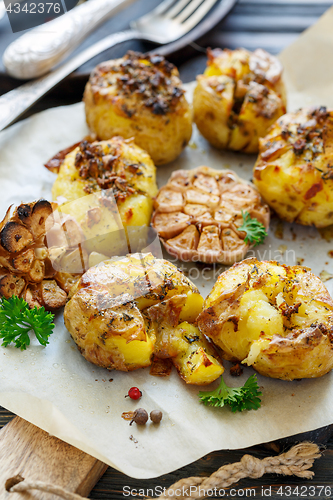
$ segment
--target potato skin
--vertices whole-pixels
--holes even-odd
[[[254,153],[258,151],[258,139],[266,134],[269,127],[282,115],[286,112],[286,101],[284,85],[282,81],[282,67],[277,59],[260,48],[252,53],[244,49],[230,50],[216,49],[208,52],[208,66],[203,75],[198,76],[193,99],[194,121],[202,135],[214,146],[218,148]]]
[[[324,107],[302,109],[294,113],[289,113],[280,118],[271,128],[266,137],[260,140],[260,149],[258,158],[254,168],[254,182],[265,200],[276,212],[283,219],[289,222],[295,222],[305,225],[314,225],[319,228],[333,224],[333,169],[332,165],[333,139],[333,111],[329,111]]]
[[[58,176],[52,188],[52,195],[54,200],[58,200],[61,205],[60,210],[71,215],[74,209],[76,221],[80,224],[86,239],[94,238],[96,234],[104,234],[119,230],[119,216],[124,227],[132,227],[134,232],[139,227],[149,226],[153,207],[153,197],[157,194],[156,175],[156,168],[148,154],[129,140],[125,140],[120,137],[115,137],[108,141],[94,142],[90,144],[84,141],[70,153],[66,155],[65,159],[60,168]],[[96,250],[109,256],[118,255],[123,249],[114,247],[115,242],[114,237],[105,239],[97,248],[89,248],[88,252]],[[116,201],[119,215],[112,212],[113,207],[108,205],[103,196],[102,189],[113,193],[112,203]],[[95,193],[100,202],[100,214],[97,219],[89,216],[93,214],[93,207],[96,202],[95,197],[86,195]]]
[[[122,59],[108,61],[97,66],[92,73],[85,89],[84,96],[87,123],[91,130],[101,139],[106,140],[116,135],[120,135],[127,139],[132,137],[138,145],[148,152],[156,165],[167,163],[177,158],[189,141],[192,133],[192,115],[190,107],[185,98],[178,72],[175,66],[168,62],[161,56],[147,56],[129,51]]]
[[[180,313],[179,321],[194,321],[201,310],[203,300],[194,284],[187,278],[172,264],[162,259],[155,259],[152,254],[132,254],[118,260],[110,260],[88,270],[73,288],[64,312],[65,324],[82,354],[89,361],[104,368],[129,371],[150,365],[157,333],[146,310],[170,299],[175,296],[183,295],[185,301]]]
[[[220,275],[212,291],[204,302],[204,308],[198,319],[198,325],[201,331],[212,339],[223,351],[223,357],[248,364],[265,376],[286,380],[321,377],[333,368],[333,302],[327,290],[319,278],[312,274],[308,268],[297,266],[285,266],[273,261],[259,262],[256,258],[251,258],[235,265]]]

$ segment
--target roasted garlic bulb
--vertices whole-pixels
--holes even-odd
[[[230,50],[213,49],[208,51],[208,66],[203,75],[198,76],[193,98],[194,120],[201,134],[214,146],[218,148],[235,150],[247,153],[254,153],[258,151],[258,138],[266,135],[268,128],[282,115],[286,112],[286,102],[284,86],[282,79],[282,67],[278,59],[261,49],[257,49],[252,53],[244,49]]]
[[[156,169],[149,155],[130,140],[125,140],[119,137],[114,137],[108,141],[96,142],[91,142],[84,141],[66,156],[60,167],[58,176],[52,188],[52,198],[60,203],[59,211],[73,216],[81,228],[86,242],[86,249],[88,253],[95,251],[111,256],[116,255],[125,255],[128,251],[126,237],[135,238],[134,233],[149,226],[153,207],[153,197],[157,194],[156,175]]]
[[[187,383],[206,384],[216,379],[223,371],[214,350],[197,328],[193,324],[202,307],[203,300],[195,285],[172,264],[165,260],[156,258],[151,254],[132,254],[120,259],[112,259],[88,270],[73,288],[64,312],[65,324],[83,356],[89,361],[105,368],[129,371],[148,366],[152,363],[153,354],[162,359],[172,359],[180,375]]]
[[[136,144],[148,152],[156,165],[167,163],[175,159],[182,151],[189,141],[192,133],[192,119],[190,107],[185,98],[177,68],[162,57],[157,55],[145,55],[129,51],[123,58],[104,62],[96,67],[92,73],[85,89],[84,98],[87,122],[92,132],[96,133],[99,139],[106,140],[118,135],[127,138],[134,138]]]
[[[253,367],[260,373],[269,377],[289,380],[319,377],[330,371],[333,366],[333,302],[327,290],[319,278],[313,274],[309,268],[298,266],[286,266],[273,261],[258,261],[255,257],[236,264],[220,275],[211,292],[205,300],[203,312],[198,316],[198,326],[203,333],[208,336],[222,349],[224,358],[242,362]]]
[[[265,200],[281,218],[289,222],[295,222],[306,225],[314,225],[319,228],[333,224],[333,166],[332,159],[333,137],[333,111],[329,111],[324,107],[314,107],[300,110],[294,113],[289,113],[280,118],[272,127],[266,137],[260,140],[260,148],[258,158],[254,168],[254,182]]]
[[[54,310],[63,306],[67,298],[67,293],[59,287],[54,278],[56,273],[52,266],[45,240],[46,233],[52,225],[52,205],[47,201],[42,199],[36,202],[22,204],[16,208],[12,217],[9,208],[4,219],[0,224],[0,296],[6,298],[16,296],[24,298],[31,308],[43,306],[48,310]]]
[[[169,253],[176,256],[181,260],[194,262],[199,261],[210,263],[216,262],[231,264],[243,258],[252,245],[244,241],[247,234],[239,229],[243,222],[242,211],[261,222],[267,230],[269,225],[270,215],[268,206],[263,203],[257,190],[249,183],[239,178],[235,172],[228,170],[217,171],[208,167],[203,166],[192,170],[180,170],[173,172],[166,186],[162,187],[154,201],[155,211],[152,220],[152,225],[157,232],[163,244]]]

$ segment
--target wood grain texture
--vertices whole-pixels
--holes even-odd
[[[72,492],[87,496],[98,480],[107,468],[105,464],[43,431],[19,417],[15,417],[0,431],[0,500],[20,500],[24,499],[35,500],[59,500],[59,497],[38,491],[34,491],[28,494],[8,493],[4,488],[5,481],[9,478],[18,474],[30,480],[38,480],[59,485]]]
[[[327,497],[325,493],[325,487],[330,488],[333,496],[333,425],[310,432],[301,434],[271,443],[256,446],[246,449],[229,451],[222,450],[211,453],[197,461],[171,473],[154,479],[146,480],[133,479],[109,467],[88,496],[92,500],[123,500],[127,498],[140,498],[140,496],[127,496],[128,489],[137,491],[144,490],[149,495],[161,488],[166,488],[182,478],[193,476],[208,476],[225,464],[239,461],[245,453],[249,453],[261,459],[267,456],[277,454],[285,451],[298,442],[309,440],[317,443],[326,448],[321,459],[316,461],[314,465],[315,478],[311,481],[307,481],[291,477],[283,477],[271,474],[257,480],[249,479],[242,480],[236,487],[240,490],[249,491],[242,496],[263,497],[262,488],[267,489],[271,488],[269,497],[273,500],[277,500],[286,497],[296,500],[300,495],[281,495],[279,488],[290,486],[294,488],[304,486],[311,486],[315,488],[310,496],[316,500],[322,500]],[[84,464],[88,464],[88,480],[81,483],[82,488],[78,488],[75,492],[87,495],[98,475],[98,471],[89,472],[89,460]],[[0,427],[8,422],[15,422],[18,418],[14,418],[14,414],[0,407]],[[3,430],[0,434],[0,500],[8,500],[8,494],[2,497],[2,480],[3,458],[4,453],[1,438]],[[77,452],[76,467],[81,469],[80,454],[84,456],[86,461],[88,456],[70,446],[60,442],[66,447]],[[26,500],[58,500],[49,495],[44,498],[37,496],[27,496]],[[14,495],[9,496],[15,500],[23,499],[26,497]],[[40,431],[41,435],[49,437],[44,431]],[[224,496],[230,496],[230,487]],[[209,497],[215,500],[222,497]],[[21,471],[16,468],[14,474]],[[60,441],[54,438],[50,439]]]
[[[142,498],[139,494],[142,489],[151,497],[157,490],[157,488],[167,488],[182,478],[197,476],[206,476],[210,475],[223,465],[239,461],[245,453],[251,454],[257,458],[262,459],[273,454],[263,446],[255,446],[245,450],[229,451],[225,450],[211,453],[196,462],[171,473],[152,480],[138,480],[127,477],[117,471],[109,469],[96,485],[90,495],[90,500],[124,500],[128,498],[132,500]],[[243,498],[264,499],[263,488],[266,492],[266,497],[270,500],[298,500],[302,498],[318,500],[326,500],[333,497],[333,479],[332,475],[333,463],[333,456],[332,441],[329,448],[323,454],[322,458],[316,460],[312,469],[315,473],[315,477],[311,481],[294,477],[268,474],[259,479],[244,479],[231,487],[225,489],[225,495],[209,496],[213,500],[224,498],[235,498],[239,500]],[[136,491],[137,495],[124,496],[128,489]],[[296,494],[291,494],[293,489]],[[298,486],[298,494],[295,492]],[[288,487],[292,488],[291,493]],[[309,490],[310,485],[313,489]],[[303,495],[301,489],[303,486]]]

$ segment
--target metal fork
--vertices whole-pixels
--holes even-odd
[[[108,36],[88,48],[45,76],[21,86],[0,97],[0,131],[11,124],[52,88],[81,65],[105,50],[127,40],[138,39],[164,44],[174,41],[183,36],[198,24],[218,0],[165,0],[150,13],[130,23],[131,29]]]
[[[4,65],[11,76],[22,79],[31,79],[39,77],[47,73],[69,55],[94,29],[117,11],[129,5],[135,0],[90,0],[70,11],[66,15],[31,30],[19,37],[6,48],[3,57]],[[217,1],[215,0],[166,0],[150,13],[131,23],[131,28],[156,39],[162,44],[168,43],[184,35],[198,23]]]

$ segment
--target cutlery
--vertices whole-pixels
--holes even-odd
[[[90,0],[68,12],[64,15],[31,30],[19,37],[7,47],[3,55],[3,62],[9,75],[21,79],[32,79],[43,75],[47,73],[71,53],[87,36],[112,15],[131,4],[135,0]]]
[[[192,30],[215,4],[217,0],[166,0],[150,13],[130,23],[132,29],[110,35],[86,49],[45,76],[16,88],[0,97],[0,131],[10,125],[51,89],[81,65],[107,49],[127,40],[138,39],[155,42],[161,44],[166,44],[184,36],[184,46],[204,34],[200,26]],[[236,0],[220,0],[219,7],[212,12],[213,22],[205,19],[202,24],[207,31],[230,11]],[[168,44],[157,52],[168,53]],[[170,49],[176,49],[175,45],[171,42]]]
[[[0,21],[3,18],[6,12],[6,9],[3,1],[1,1],[0,4]]]

